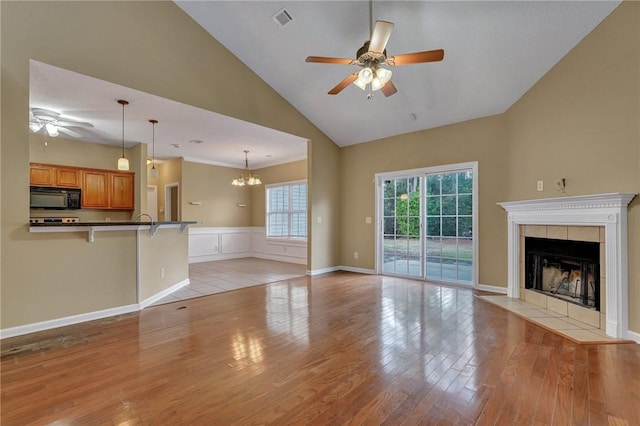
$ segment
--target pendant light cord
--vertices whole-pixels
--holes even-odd
[[[152,143],[153,141],[152,148],[152,168],[156,167],[155,166],[155,124],[156,124],[155,120],[153,121],[152,122]]]
[[[124,108],[125,110],[125,105],[126,104],[122,103],[122,157],[124,157],[124,131],[125,115]]]

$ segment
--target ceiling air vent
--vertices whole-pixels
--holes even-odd
[[[274,15],[273,19],[282,27],[283,27],[287,24],[292,21],[293,18],[291,16],[285,9],[283,9]]]

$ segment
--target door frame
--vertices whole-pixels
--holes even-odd
[[[472,219],[473,233],[472,248],[473,252],[472,267],[472,275],[471,286],[478,289],[479,281],[479,268],[478,255],[479,241],[478,218],[479,214],[478,207],[478,161],[472,162],[458,163],[397,171],[380,173],[374,174],[375,189],[375,271],[378,275],[383,274],[381,258],[383,254],[382,239],[381,237],[383,229],[383,181],[387,179],[396,179],[436,173],[447,173],[471,169],[473,174],[472,189],[472,206],[473,210]],[[419,279],[426,280],[425,268],[423,256],[424,251],[423,242],[424,236],[423,197],[424,185],[421,185],[420,191],[421,195],[421,203],[420,207],[421,215],[420,219],[421,237],[421,265],[422,275]],[[415,279],[417,278],[401,275],[404,277]],[[451,284],[451,282],[442,281],[446,283]]]
[[[179,189],[176,192],[177,196],[176,205],[180,207],[180,201],[179,182],[173,182],[164,186],[165,190],[164,209],[164,217],[165,221],[171,221],[171,189],[175,187]],[[177,218],[180,221],[180,210],[178,207]]]

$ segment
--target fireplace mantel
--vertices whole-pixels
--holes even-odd
[[[627,230],[627,206],[636,195],[628,193],[601,194],[497,203],[508,212],[508,297],[520,298],[520,262],[519,225],[564,225],[587,226],[604,226],[606,250],[605,258],[606,270],[606,335],[618,338],[626,338],[628,329],[628,259]]]

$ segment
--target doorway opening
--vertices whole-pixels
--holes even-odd
[[[165,185],[165,212],[164,221],[180,221],[180,214],[179,187],[179,183],[175,182],[170,184]]]

